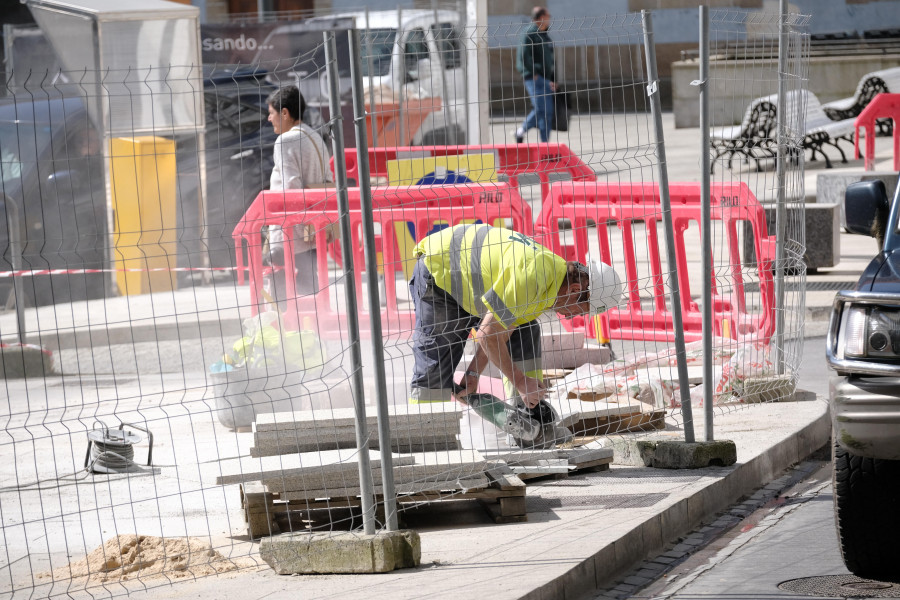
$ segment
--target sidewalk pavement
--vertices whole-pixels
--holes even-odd
[[[593,598],[597,589],[649,556],[653,556],[736,501],[763,486],[828,442],[830,430],[826,403],[820,398],[808,401],[719,407],[715,419],[716,439],[733,439],[737,448],[737,465],[696,470],[668,470],[612,465],[609,471],[574,475],[562,480],[530,480],[527,487],[528,522],[496,525],[475,501],[433,503],[402,514],[406,526],[420,533],[422,551],[421,566],[385,574],[280,576],[263,564],[257,568],[131,593],[133,599],[209,598],[246,600],[250,598],[365,599],[475,598],[545,600],[570,600]],[[235,535],[232,556],[258,555],[254,546]],[[681,425],[670,417],[665,434],[683,440]],[[695,432],[703,439],[703,411],[695,406]],[[690,548],[678,546],[658,560],[665,561]],[[165,580],[147,580],[144,586],[165,585]]]

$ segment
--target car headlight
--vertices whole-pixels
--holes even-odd
[[[876,374],[883,375],[900,373],[900,295],[887,293],[845,291],[838,293],[835,299],[826,345],[826,357],[831,366],[842,373]]]
[[[841,324],[839,341],[837,349],[839,358],[873,358],[887,359],[900,357],[900,308],[881,307],[860,305],[853,305],[845,309]]]

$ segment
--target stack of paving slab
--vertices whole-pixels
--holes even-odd
[[[223,463],[222,472],[215,481],[220,485],[261,482],[269,492],[278,494],[280,500],[293,501],[312,501],[320,499],[343,499],[354,498],[360,494],[358,454],[355,450],[337,450],[331,451],[245,459]],[[456,451],[394,455],[393,460],[393,475],[397,494],[412,494],[430,491],[475,489],[487,487],[489,482],[485,472],[492,466],[476,451]],[[382,467],[379,453],[370,451],[370,465],[376,494],[382,494]]]
[[[502,461],[522,480],[549,475],[565,476],[572,472],[584,472],[606,470],[613,461],[615,451],[610,447],[606,447],[595,441],[582,446],[534,450],[484,450],[480,451],[484,457],[493,461]]]
[[[258,457],[295,453],[323,451],[357,447],[354,409],[337,409],[333,410],[299,411],[257,415],[253,428],[254,445],[251,449],[251,456]],[[391,449],[396,452],[426,452],[458,449],[460,405],[455,402],[389,406],[389,423],[391,435]],[[374,407],[366,407],[366,425],[370,449],[379,449],[377,414]]]

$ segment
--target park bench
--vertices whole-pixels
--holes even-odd
[[[900,66],[868,73],[861,78],[853,96],[823,104],[822,107],[827,116],[833,120],[843,120],[857,117],[875,96],[879,93],[900,93]],[[890,134],[890,120],[879,121],[879,129],[886,134]]]

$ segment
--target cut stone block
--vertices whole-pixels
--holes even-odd
[[[889,198],[893,198],[898,180],[896,172],[861,171],[857,172],[822,173],[817,175],[816,190],[816,203],[839,204],[840,220],[840,227],[846,227],[846,218],[844,212],[844,200],[846,189],[851,183],[863,181],[881,180],[885,185]]]
[[[359,573],[383,573],[403,568],[414,568],[421,563],[421,543],[418,533],[409,529],[390,532],[382,532],[372,535],[345,533],[310,534],[300,533],[283,534],[263,539],[260,543],[260,556],[277,574],[336,574]]]
[[[27,345],[11,345],[0,349],[0,377],[7,379],[13,379],[31,377],[43,377],[55,374],[52,354],[43,350],[39,346]]]
[[[787,223],[790,228],[799,221],[798,212],[804,209],[804,219],[806,250],[804,257],[808,270],[814,271],[820,268],[836,266],[840,261],[840,203],[808,203],[807,204],[791,203],[786,204]],[[753,244],[752,229],[748,221],[744,224],[744,251],[745,263],[750,266],[755,266],[756,260]],[[774,204],[765,204],[765,209],[768,233],[771,237],[776,234],[776,208]]]
[[[681,440],[667,440],[663,439],[625,440],[612,440],[616,455],[615,463],[670,469],[695,469],[713,466],[728,466],[734,464],[737,460],[735,443],[728,440],[705,441],[688,443]]]
[[[709,442],[683,442],[661,441],[656,446],[651,466],[656,468],[685,469],[705,468],[711,466],[729,466],[735,463],[737,459],[735,442],[728,440],[718,440]]]

